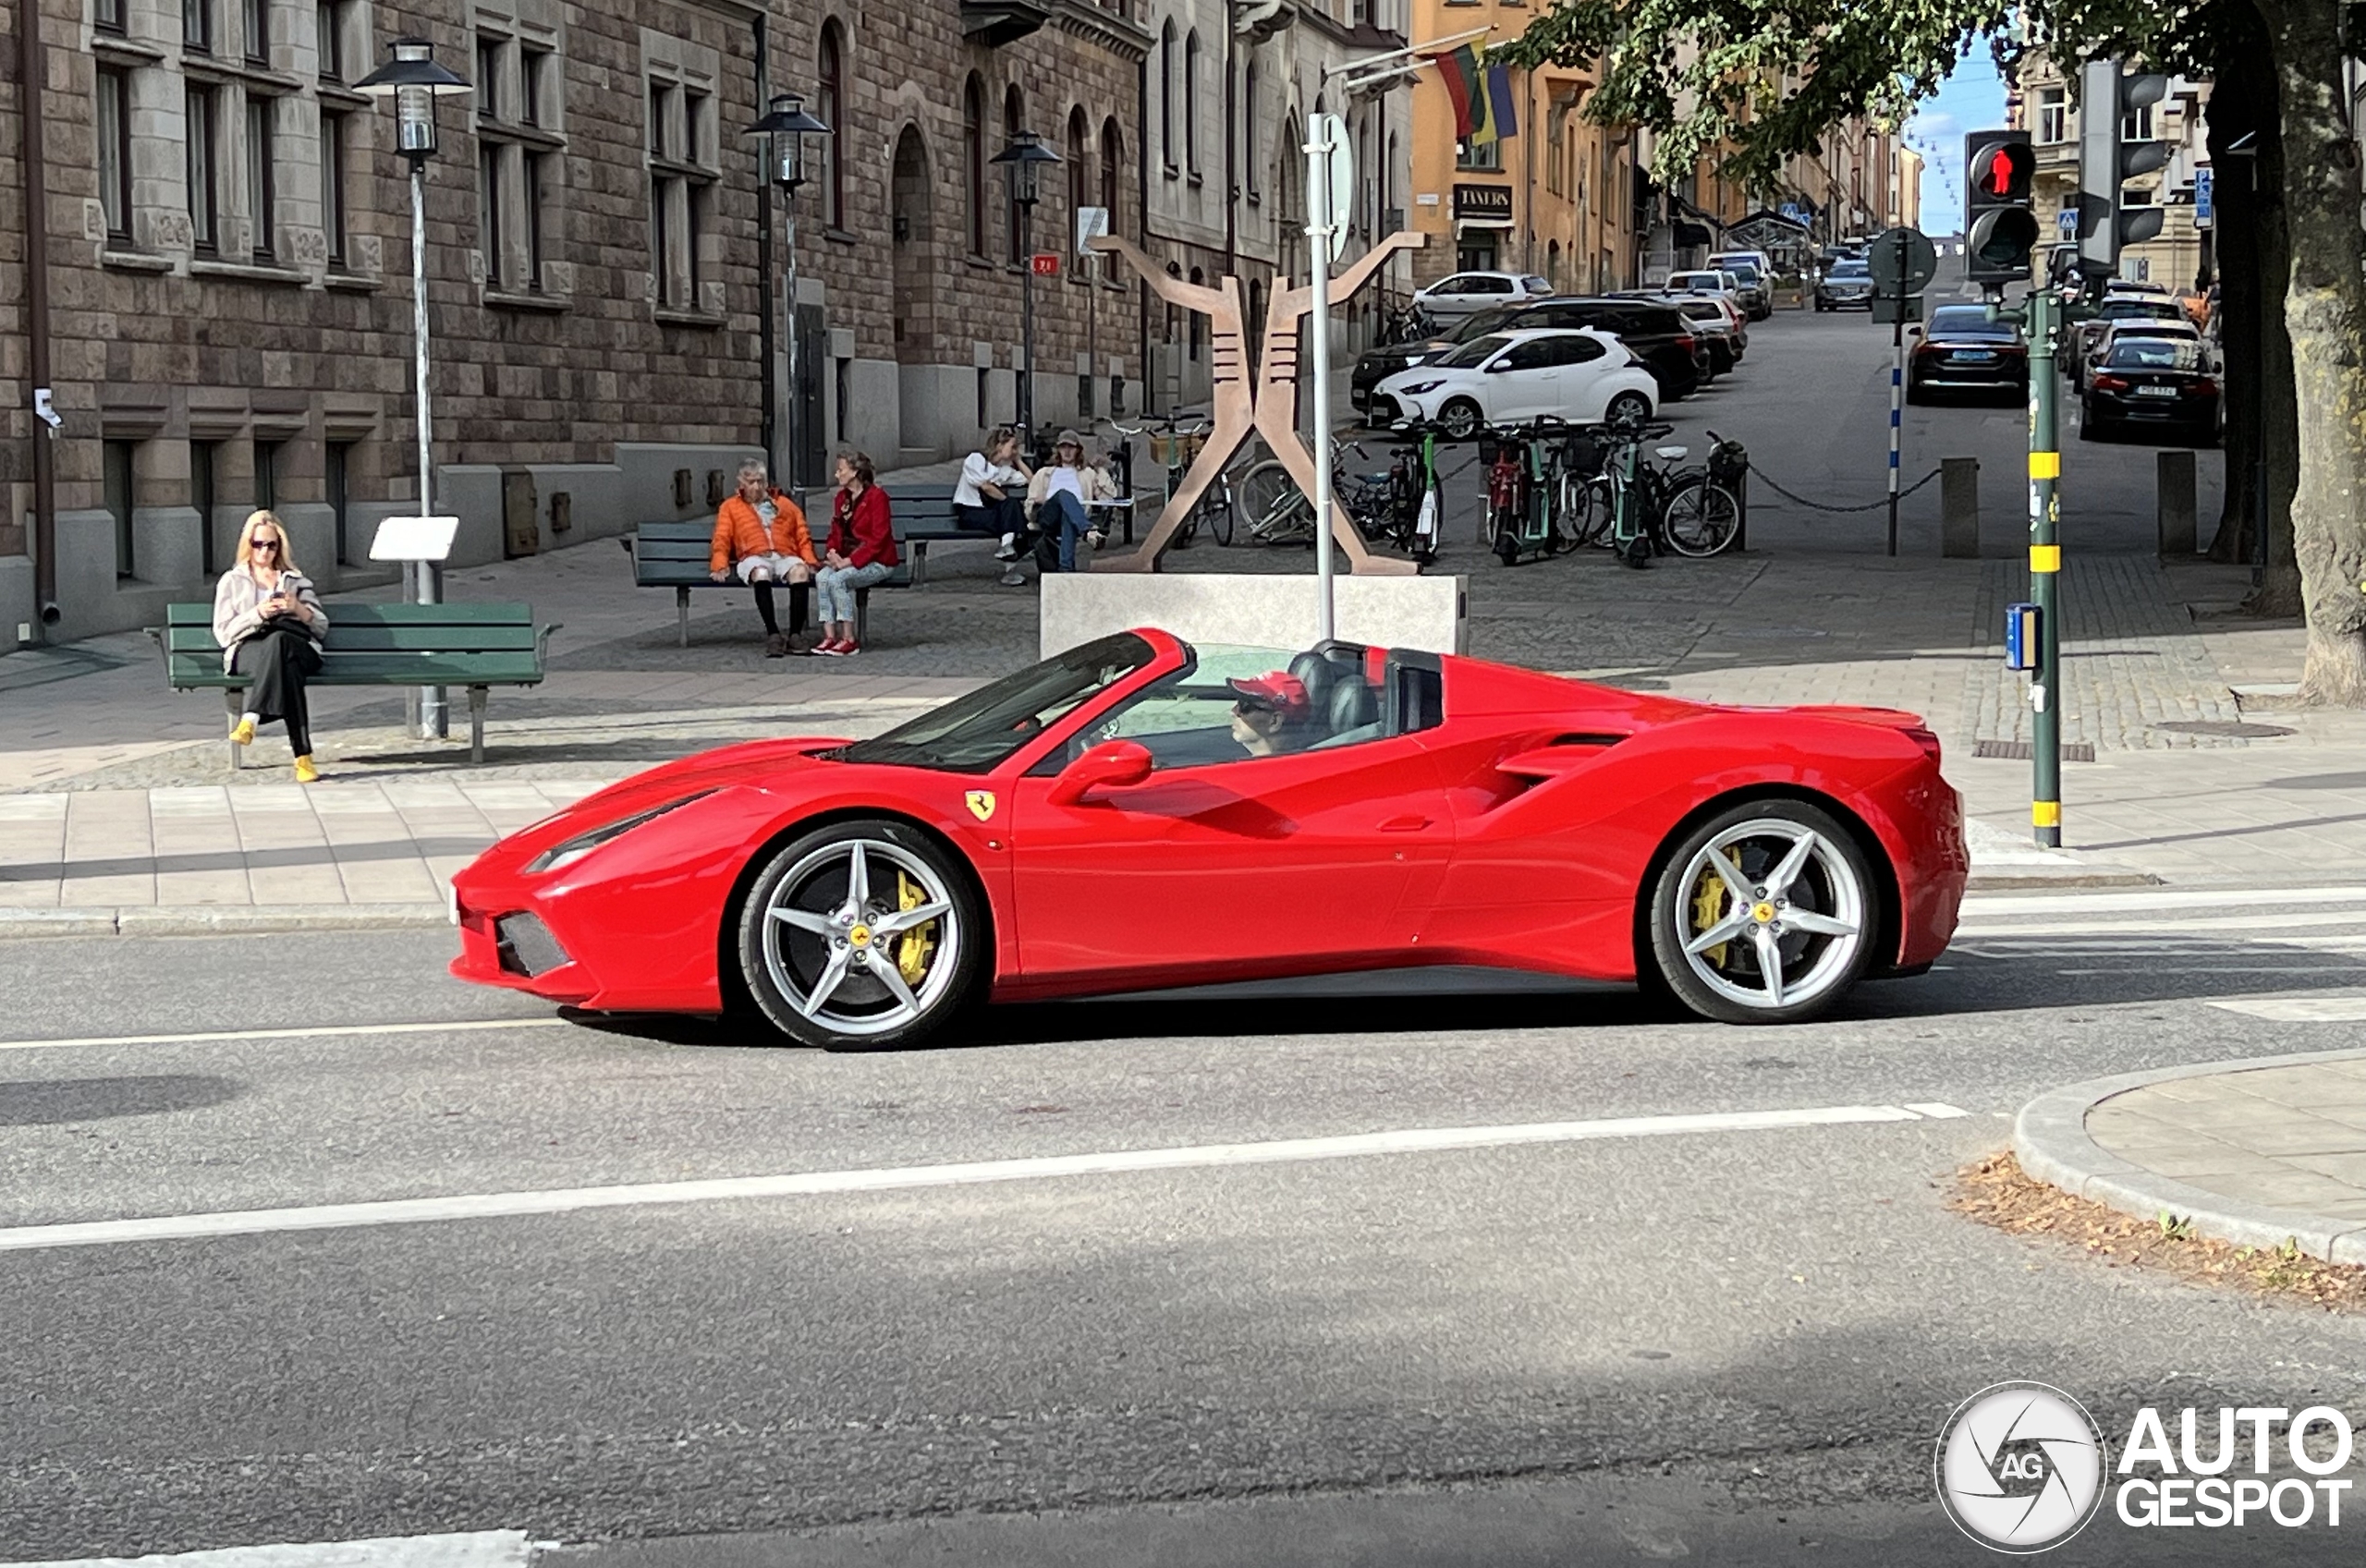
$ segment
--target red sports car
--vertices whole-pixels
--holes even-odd
[[[1949,942],[1969,869],[1957,794],[1941,776],[1938,741],[1912,714],[1856,708],[1738,709],[1701,705],[1457,657],[1333,643],[1304,652],[1189,644],[1154,629],[1078,646],[870,739],[790,738],[740,745],[656,768],[598,793],[490,848],[454,881],[463,949],[454,974],[591,1010],[757,1015],[793,1039],[834,1049],[908,1046],[945,1031],[972,1004],[1426,965],[1484,966],[1664,988],[1702,1015],[1733,1022],[1797,1021],[1827,1010],[1861,977],[1921,972]]]

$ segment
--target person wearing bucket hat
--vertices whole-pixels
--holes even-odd
[[[1305,749],[1317,736],[1311,700],[1303,681],[1289,673],[1277,671],[1260,676],[1233,678],[1226,683],[1235,695],[1231,731],[1233,738],[1252,757],[1267,757]]]
[[[1116,497],[1116,487],[1103,468],[1086,464],[1084,437],[1073,428],[1061,430],[1055,441],[1053,463],[1036,470],[1028,487],[1027,504],[1031,524],[1037,531],[1036,558],[1041,571],[1077,571],[1077,545],[1081,539],[1090,548],[1099,548],[1103,536],[1094,524],[1090,508]]]

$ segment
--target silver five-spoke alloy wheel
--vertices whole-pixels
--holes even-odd
[[[1873,909],[1862,855],[1842,829],[1824,813],[1804,805],[1769,802],[1712,825],[1681,850],[1655,902],[1655,941],[1665,979],[1694,1009],[1732,1021],[1797,1019],[1823,1010],[1862,973],[1870,957]]]

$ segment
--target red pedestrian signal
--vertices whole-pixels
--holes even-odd
[[[2015,142],[1996,142],[1980,152],[1970,172],[1972,188],[1987,201],[2000,202],[2021,202],[2031,199],[2035,171],[2035,152],[2030,145]]]

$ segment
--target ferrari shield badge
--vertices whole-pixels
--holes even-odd
[[[982,822],[990,820],[994,814],[996,802],[994,795],[991,791],[972,790],[966,793],[965,799],[969,809],[975,819]]]

